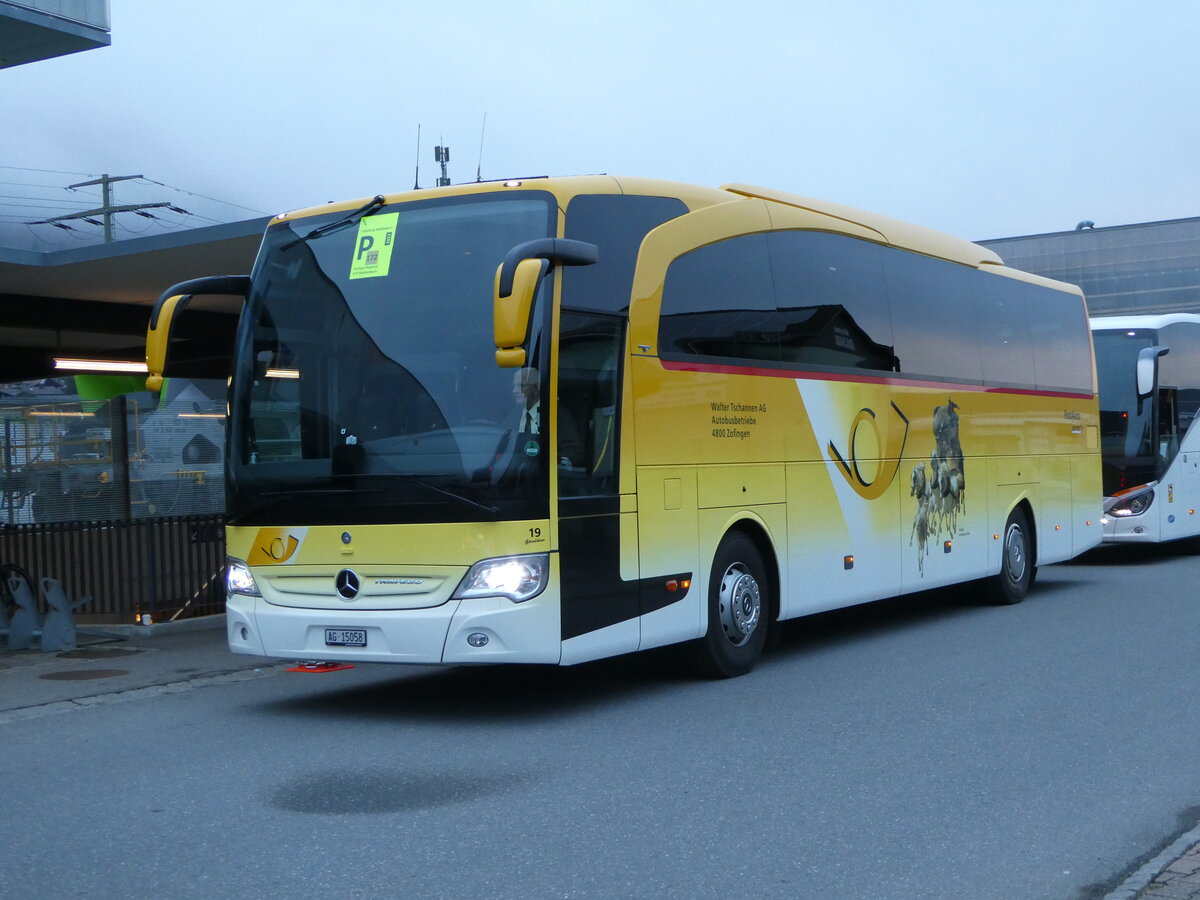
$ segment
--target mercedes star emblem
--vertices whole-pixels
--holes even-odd
[[[354,599],[358,594],[360,587],[360,580],[358,575],[350,569],[342,569],[335,578],[335,588],[339,596],[343,599],[348,601]]]

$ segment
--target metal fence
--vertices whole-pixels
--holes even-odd
[[[19,566],[36,582],[44,576],[60,580],[69,599],[76,600],[90,594],[92,601],[77,611],[79,621],[132,623],[147,615],[154,622],[224,612],[223,578],[224,536],[220,514],[156,519],[0,525],[0,562]]]
[[[0,420],[4,440],[0,464],[0,563],[20,566],[35,580],[51,576],[62,583],[69,599],[93,597],[76,615],[81,622],[135,622],[135,617],[150,616],[152,621],[223,612],[223,482],[224,402],[192,384],[177,385],[170,398],[142,393],[120,394],[104,400],[87,400],[69,394],[28,396],[10,389],[0,400]]]

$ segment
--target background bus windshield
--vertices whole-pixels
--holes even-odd
[[[528,371],[498,368],[492,330],[493,281],[498,264],[515,244],[552,234],[555,206],[547,194],[525,192],[423,201],[387,207],[299,241],[315,229],[338,221],[345,213],[306,219],[270,229],[239,332],[227,453],[230,522],[324,524],[460,521],[545,517],[548,507],[546,449],[525,407],[544,408],[540,391],[546,380],[538,368],[548,278],[532,319]]]
[[[1156,334],[1152,329],[1097,331],[1093,333],[1098,373],[1103,473],[1103,489],[1106,496],[1155,480],[1160,474],[1159,456],[1156,450],[1154,403],[1148,400],[1139,404],[1136,389],[1136,366],[1139,350],[1155,344]]]

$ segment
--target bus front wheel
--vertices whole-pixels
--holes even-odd
[[[769,583],[761,556],[753,541],[742,532],[730,532],[722,541],[715,555],[709,581],[708,598],[707,633],[694,644],[694,661],[701,672],[710,677],[735,677],[750,671],[761,656],[767,637],[770,610]]]
[[[1005,605],[1017,604],[1024,599],[1033,580],[1034,566],[1031,531],[1027,517],[1021,508],[1012,511],[1006,523],[1002,538],[1000,573],[988,581],[988,594],[993,603]]]

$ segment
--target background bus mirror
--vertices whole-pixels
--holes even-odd
[[[1143,348],[1139,351],[1136,367],[1136,386],[1139,402],[1153,396],[1157,388],[1158,376],[1158,358],[1169,352],[1169,347],[1155,346]]]
[[[157,300],[152,310],[146,337],[147,389],[156,392],[161,390],[164,376],[172,374],[169,370],[174,362],[171,351],[172,330],[194,295],[223,295],[247,297],[251,279],[247,276],[212,276],[179,283],[167,289]],[[225,347],[221,351],[228,356],[229,348]]]

